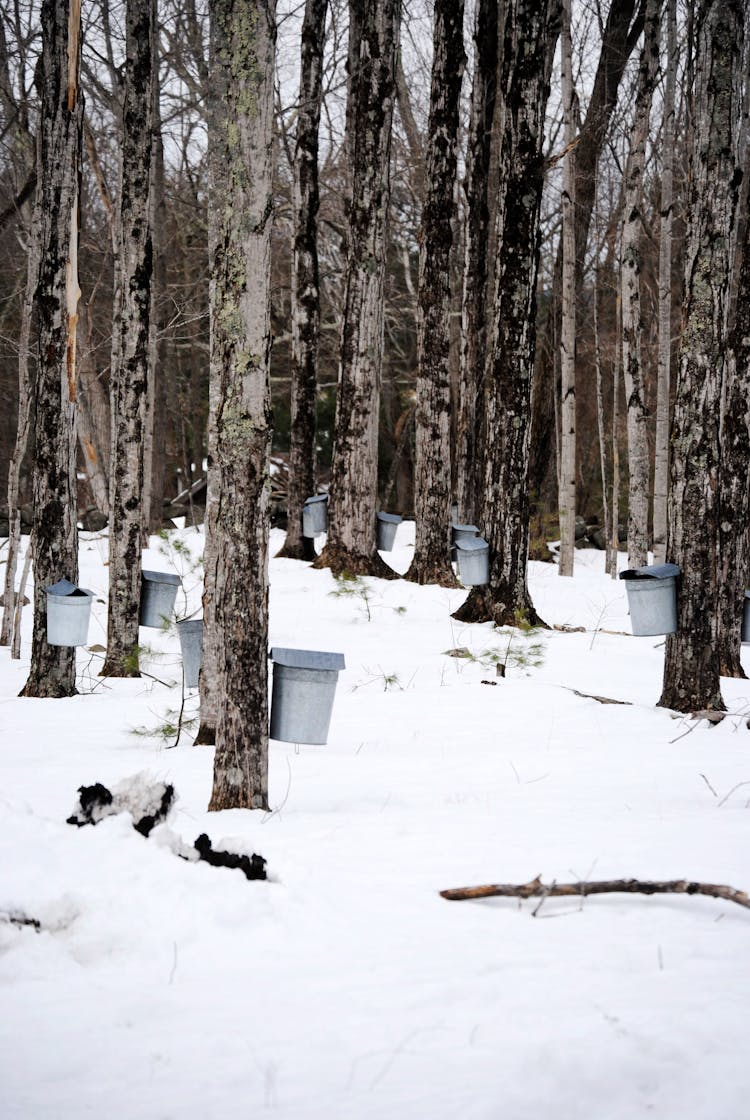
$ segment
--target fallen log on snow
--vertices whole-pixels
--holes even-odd
[[[457,901],[481,899],[491,897],[509,897],[522,899],[537,898],[543,900],[549,897],[576,897],[581,898],[591,895],[609,893],[634,893],[647,895],[662,894],[698,894],[730,901],[750,909],[750,897],[747,893],[725,885],[696,882],[687,880],[653,881],[633,879],[610,880],[570,883],[551,883],[546,886],[538,876],[527,884],[493,884],[444,890],[439,893],[444,898]]]

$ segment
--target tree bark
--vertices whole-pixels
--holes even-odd
[[[616,105],[621,80],[629,59],[643,29],[643,0],[612,0],[604,29],[599,59],[586,115],[580,130],[576,152],[575,216],[576,262],[576,290],[579,297],[582,287],[586,249],[595,193],[596,171]],[[557,350],[556,341],[559,337],[562,270],[562,250],[560,246],[554,272],[552,302],[545,330],[545,343],[534,381],[530,473],[532,491],[539,497],[550,467],[554,445],[554,403],[557,398],[554,380],[555,371],[549,359]]]
[[[549,93],[552,56],[560,25],[558,0],[508,0],[498,90],[504,99],[500,145],[494,301],[490,343],[488,348],[484,400],[486,441],[484,451],[484,493],[481,523],[490,546],[490,580],[486,586],[475,587],[454,617],[462,621],[494,621],[497,625],[512,624],[522,617],[531,624],[540,621],[532,604],[527,585],[529,509],[528,474],[531,381],[535,348],[536,286],[539,258],[539,225],[544,172],[543,149],[545,112]]]
[[[213,221],[210,308],[211,338],[211,373],[216,404],[212,445],[213,511],[206,531],[216,535],[209,551],[213,568],[213,625],[218,633],[216,678],[217,716],[213,787],[209,809],[267,808],[268,728],[268,589],[269,467],[271,436],[270,383],[270,251],[273,198],[272,179],[275,0],[222,0],[211,5],[210,212]]]
[[[0,645],[7,646],[12,642],[15,615],[14,608],[15,582],[21,533],[20,515],[18,510],[21,470],[29,439],[31,412],[31,382],[29,368],[30,338],[40,263],[40,216],[35,202],[32,209],[27,252],[27,280],[22,306],[18,348],[18,399],[16,440],[8,471],[8,513],[9,529],[3,597],[3,614],[0,632]]]
[[[481,401],[483,394],[486,351],[486,312],[489,296],[488,253],[491,225],[489,188],[491,172],[493,121],[495,116],[498,67],[498,0],[477,0],[474,36],[475,57],[465,183],[466,205],[465,242],[463,276],[461,349],[456,448],[457,501],[460,523],[471,524],[478,520],[481,486]]]
[[[314,541],[302,536],[302,508],[306,499],[315,493],[317,371],[320,334],[320,302],[317,217],[319,206],[318,168],[318,141],[322,94],[322,78],[327,0],[307,0],[301,35],[301,73],[293,174],[293,210],[294,232],[291,309],[292,356],[291,369],[291,433],[287,511],[287,536],[280,556],[303,560],[315,560]]]
[[[721,515],[719,523],[718,569],[718,636],[721,676],[745,678],[740,658],[742,617],[746,590],[750,584],[750,224],[748,220],[748,204],[750,197],[750,145],[746,137],[740,149],[743,169],[741,202],[738,207],[735,227],[738,231],[730,287],[728,342],[721,409],[721,462],[720,485]],[[745,41],[746,58],[750,45]],[[746,89],[746,106],[750,94]]]
[[[400,0],[373,0],[365,6],[350,2],[350,87],[347,111],[348,147],[351,159],[352,192],[348,228],[348,243],[333,456],[328,540],[314,566],[331,568],[333,573],[369,574],[392,578],[393,573],[376,552],[376,520],[379,410],[383,348],[386,233],[389,202],[389,160],[395,88],[395,67],[401,8]]]
[[[738,0],[702,0],[696,22],[695,115],[685,277],[684,319],[672,433],[672,458],[669,501],[668,557],[683,568],[677,604],[678,631],[667,637],[663,689],[659,704],[679,711],[724,710],[720,687],[720,657],[718,634],[720,495],[720,423],[722,382],[725,366],[731,235],[742,174],[736,163],[735,129],[739,117],[738,91],[743,35],[742,3]]]
[[[34,512],[31,541],[34,557],[34,624],[30,673],[21,695],[29,697],[67,697],[75,694],[75,647],[48,646],[45,587],[63,578],[78,582],[75,403],[75,350],[78,289],[78,210],[83,101],[78,85],[80,62],[80,0],[44,0],[41,11],[42,53],[38,73],[41,104],[37,199],[40,257],[36,296],[38,315],[38,352],[34,394],[36,433],[33,472]]]
[[[463,0],[435,0],[433,54],[426,168],[426,185],[420,233],[420,265],[417,322],[417,361],[415,493],[416,534],[414,556],[406,578],[421,584],[434,583],[443,586],[457,586],[450,562],[451,526],[451,392],[449,363],[451,294],[450,270],[455,204],[456,151],[463,63]]]
[[[97,509],[109,516],[109,461],[110,439],[110,410],[106,392],[101,382],[100,376],[93,364],[90,343],[90,309],[85,303],[77,325],[80,342],[77,348],[79,356],[77,373],[78,381],[77,423],[79,444],[83,457],[87,478]]]
[[[117,360],[111,371],[111,436],[109,559],[109,585],[107,650],[101,675],[117,677],[139,676],[138,658],[142,531],[144,519],[144,449],[150,357],[149,343],[153,257],[151,197],[153,83],[156,61],[156,21],[155,0],[128,0],[126,11],[126,56],[123,94],[122,155],[118,229],[119,233],[122,301],[115,328],[118,333]]]
[[[669,476],[669,430],[671,362],[673,180],[675,133],[675,93],[678,50],[676,38],[676,0],[667,0],[667,61],[664,98],[662,134],[662,168],[658,289],[659,297],[659,329],[653,515],[653,550],[655,563],[663,563],[666,555],[667,521],[667,496]]]
[[[648,433],[650,414],[647,406],[641,342],[643,330],[640,285],[642,258],[640,245],[643,234],[643,177],[651,106],[659,68],[659,42],[660,0],[647,0],[643,44],[640,60],[630,149],[625,170],[625,197],[621,257],[622,343],[628,442],[629,487],[628,520],[628,561],[631,568],[647,564],[649,539],[648,524],[650,481],[650,455]]]
[[[565,153],[563,168],[562,213],[562,294],[560,348],[561,386],[560,421],[559,521],[560,541],[559,576],[572,577],[574,572],[576,500],[576,393],[575,374],[576,352],[576,257],[575,222],[575,146],[577,102],[572,73],[571,0],[562,0],[561,71]]]

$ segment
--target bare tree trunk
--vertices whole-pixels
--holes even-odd
[[[650,465],[648,426],[650,417],[645,398],[645,383],[641,347],[643,327],[640,289],[643,188],[643,178],[651,105],[659,67],[659,36],[660,0],[647,0],[643,46],[640,61],[630,148],[625,171],[625,197],[621,257],[622,329],[623,365],[627,415],[629,481],[628,554],[630,567],[646,565],[648,558],[648,528]]]
[[[83,100],[78,87],[80,60],[80,0],[44,0],[41,13],[42,53],[38,77],[41,103],[38,179],[36,205],[39,217],[39,269],[36,296],[38,315],[38,353],[34,395],[36,434],[33,473],[34,514],[31,541],[34,558],[34,624],[30,673],[21,695],[29,697],[67,697],[75,694],[75,648],[47,644],[46,587],[64,578],[77,583],[78,571],[75,406],[75,352],[78,288],[78,208]]]
[[[491,337],[488,349],[484,402],[486,434],[482,526],[490,546],[490,580],[487,586],[475,587],[454,617],[462,621],[493,621],[498,625],[515,623],[521,615],[531,623],[539,621],[528,591],[527,578],[529,512],[528,473],[531,381],[535,347],[536,287],[539,257],[539,223],[544,170],[543,161],[544,120],[549,91],[554,44],[559,33],[559,3],[555,0],[509,0],[506,10],[498,95],[503,97],[505,106],[500,148],[494,300]]]
[[[669,439],[672,285],[673,176],[675,133],[675,94],[677,61],[676,24],[676,0],[667,0],[667,62],[662,131],[662,170],[659,272],[658,282],[659,296],[659,333],[653,512],[653,549],[655,562],[662,563],[666,555],[667,521],[667,496],[669,476]]]
[[[643,0],[612,0],[603,31],[601,48],[590,99],[576,147],[576,287],[579,298],[582,288],[588,234],[593,206],[597,167],[609,130],[623,74],[643,29]],[[555,363],[557,359],[561,300],[562,250],[560,246],[553,276],[552,306],[547,320],[545,344],[542,350],[543,358],[536,371],[534,380],[530,480],[532,491],[539,495],[550,470],[554,448],[554,410],[558,395],[555,390]]]
[[[575,231],[575,154],[574,145],[578,112],[572,73],[571,0],[562,0],[561,61],[561,79],[564,125],[565,156],[563,168],[562,215],[562,307],[560,360],[561,368],[560,445],[559,521],[560,543],[559,576],[572,577],[574,573],[576,500],[576,395],[575,374],[576,352],[576,254]]]
[[[474,33],[475,58],[465,186],[466,196],[466,215],[463,283],[460,374],[456,450],[457,503],[461,522],[471,524],[478,518],[481,467],[480,438],[486,345],[486,311],[488,300],[488,249],[491,222],[489,192],[493,123],[495,113],[498,64],[498,0],[478,0]]]
[[[747,134],[747,114],[750,103],[750,83],[745,77],[745,113],[738,155],[743,169],[741,192],[735,224],[728,318],[728,342],[722,399],[720,439],[721,450],[719,542],[718,551],[718,636],[721,676],[746,678],[740,659],[742,617],[746,590],[750,585],[750,224],[747,217],[750,200],[750,138]],[[746,7],[745,38],[745,76],[750,45],[748,41],[750,9]]]
[[[736,127],[738,116],[738,89],[743,37],[743,8],[741,0],[701,0],[696,23],[696,79],[692,184],[688,217],[684,317],[673,425],[668,548],[667,556],[683,568],[678,599],[678,632],[667,637],[663,689],[659,704],[684,712],[724,708],[720,687],[720,651],[718,641],[720,494],[720,404],[726,357],[726,320],[729,292],[731,235],[742,174],[736,164]]]
[[[400,0],[373,0],[363,8],[350,0],[350,88],[347,112],[348,144],[352,162],[352,190],[335,427],[328,537],[326,547],[314,566],[331,568],[333,573],[373,574],[388,577],[394,574],[376,552],[376,528],[378,432],[383,345],[384,283],[387,221],[389,204],[389,159],[395,88],[395,66],[401,10]],[[358,38],[351,43],[352,27]]]
[[[160,106],[160,88],[157,57],[154,65],[152,124],[153,131],[151,204],[152,210],[153,275],[152,280],[149,339],[149,369],[146,436],[144,451],[144,534],[155,533],[162,529],[165,483],[167,422],[166,366],[167,359],[165,302],[167,298],[166,237],[168,214],[165,198],[164,152]],[[155,40],[158,48],[158,33]]]
[[[79,443],[83,456],[88,482],[97,508],[105,515],[109,515],[109,477],[110,413],[107,395],[92,361],[90,342],[90,309],[85,303],[78,322],[79,338],[77,427]]]
[[[593,318],[595,375],[596,381],[597,425],[599,443],[603,517],[603,532],[605,544],[605,573],[609,570],[612,545],[612,527],[607,489],[608,482],[607,471],[606,432],[604,404],[601,344],[599,325],[599,299],[600,295],[598,250],[594,263],[593,276],[593,296],[592,300]],[[598,243],[598,211],[595,209],[596,238]]]
[[[155,37],[155,0],[128,0],[126,11],[126,56],[123,98],[123,142],[119,212],[119,226],[122,291],[121,311],[116,326],[119,331],[118,362],[111,370],[112,448],[110,479],[109,580],[107,652],[101,675],[118,677],[139,676],[138,657],[144,466],[143,458],[149,373],[149,337],[153,262],[151,196],[153,79],[156,62]]]
[[[213,788],[209,809],[267,807],[268,729],[268,579],[270,412],[270,253],[273,194],[272,185],[275,0],[222,0],[211,5],[211,26],[210,209],[214,226],[211,274],[211,370],[215,385],[215,431],[212,443],[215,506],[206,532],[216,532],[209,553],[213,567],[213,619],[221,655],[215,681],[218,699]]]
[[[31,413],[31,386],[29,370],[30,338],[40,262],[40,217],[35,203],[32,208],[27,253],[27,279],[22,308],[18,350],[18,411],[16,441],[8,472],[8,510],[9,532],[3,598],[3,615],[0,633],[0,646],[11,645],[14,623],[15,582],[21,533],[20,515],[18,509],[21,468],[28,444]]]
[[[318,170],[318,140],[322,93],[322,78],[327,0],[307,0],[301,34],[301,77],[294,160],[293,202],[294,236],[291,309],[292,319],[291,408],[291,433],[286,541],[280,555],[294,559],[311,560],[315,558],[314,541],[302,536],[302,507],[306,499],[315,492],[317,371],[320,333],[320,295],[317,238],[317,217],[319,205]]]
[[[620,461],[619,446],[621,361],[621,302],[619,291],[616,297],[616,344],[613,365],[612,445],[613,464],[612,485],[612,530],[609,561],[607,569],[608,574],[615,580],[618,576],[619,532]]]
[[[435,0],[432,67],[425,192],[420,235],[420,268],[417,325],[417,377],[415,497],[416,531],[414,556],[406,578],[421,584],[457,585],[450,563],[451,523],[451,395],[449,363],[451,294],[450,269],[455,207],[456,150],[463,61],[463,0]]]

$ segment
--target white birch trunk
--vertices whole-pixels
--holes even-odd
[[[564,122],[564,139],[566,150],[563,167],[562,215],[562,304],[560,360],[561,366],[559,523],[561,541],[560,546],[559,576],[572,576],[574,572],[576,493],[576,400],[575,373],[576,347],[576,247],[575,224],[575,166],[576,98],[572,75],[571,0],[562,0],[561,76]]]

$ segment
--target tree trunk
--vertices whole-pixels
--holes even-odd
[[[301,34],[301,75],[294,162],[293,201],[294,235],[291,308],[292,321],[291,404],[291,433],[286,541],[280,555],[292,559],[311,560],[315,558],[314,540],[302,536],[302,505],[315,492],[317,371],[320,330],[320,305],[317,216],[319,205],[318,172],[318,140],[322,94],[322,76],[327,0],[307,0]]]
[[[417,380],[415,497],[416,531],[414,556],[406,578],[421,584],[457,585],[450,563],[451,526],[451,393],[449,364],[451,292],[450,270],[455,204],[456,150],[463,62],[463,0],[435,0],[433,54],[426,168],[426,186],[420,233],[420,265],[417,324]]]
[[[574,146],[578,108],[572,73],[571,0],[562,0],[561,63],[561,79],[564,125],[565,156],[563,170],[562,213],[562,293],[560,351],[561,377],[559,495],[558,499],[560,543],[559,576],[572,577],[574,572],[576,500],[576,397],[575,374],[576,349],[576,264],[575,221],[575,153]]]
[[[78,395],[77,422],[79,443],[83,457],[89,486],[97,509],[109,516],[109,473],[110,417],[109,401],[99,375],[93,364],[90,343],[90,308],[85,303],[78,324],[80,343],[77,348],[79,356],[78,367]]]
[[[612,416],[612,455],[613,459],[611,515],[611,535],[609,560],[607,571],[612,579],[618,579],[620,486],[620,463],[619,440],[620,416],[621,356],[620,340],[622,335],[621,326],[621,301],[619,291],[616,296],[615,322],[616,326],[616,342],[612,373],[613,391]]]
[[[661,705],[681,711],[724,709],[720,688],[720,652],[718,642],[720,491],[720,433],[721,393],[726,357],[726,320],[729,292],[731,235],[742,174],[736,164],[735,129],[739,115],[738,92],[743,35],[743,13],[741,0],[703,0],[699,7],[696,28],[695,112],[686,260],[684,318],[672,435],[672,458],[669,503],[668,557],[683,568],[678,599],[678,631],[667,638]]]
[[[631,143],[625,171],[625,199],[621,255],[622,340],[627,423],[629,478],[628,555],[630,567],[644,566],[648,560],[648,528],[650,464],[648,429],[650,414],[646,404],[641,342],[643,330],[640,289],[643,189],[643,178],[651,105],[659,67],[659,36],[660,0],[647,0],[643,45],[639,68]]]
[[[153,78],[153,105],[152,184],[151,188],[153,263],[151,295],[149,345],[149,368],[146,441],[144,451],[144,535],[160,532],[164,519],[167,424],[167,394],[166,387],[167,355],[166,331],[167,271],[166,264],[168,213],[165,197],[164,152],[160,106],[160,88],[157,56]],[[156,40],[158,51],[158,33]]]
[[[38,352],[36,378],[33,386],[36,428],[33,473],[34,511],[31,544],[34,555],[34,624],[30,673],[21,695],[31,697],[65,697],[75,695],[75,647],[49,646],[46,636],[47,617],[45,588],[63,578],[77,583],[78,571],[75,406],[75,352],[78,287],[78,209],[83,100],[78,87],[80,60],[80,0],[44,0],[41,11],[42,53],[38,75],[41,104],[37,198],[40,258],[36,297],[38,313]]]
[[[475,57],[465,185],[466,213],[462,307],[462,329],[456,453],[457,501],[460,522],[466,524],[474,523],[478,517],[481,465],[479,452],[481,415],[486,349],[486,310],[488,299],[488,247],[491,227],[489,189],[498,64],[498,0],[480,0],[477,4],[474,37]]]
[[[488,348],[484,399],[486,442],[484,450],[484,498],[481,523],[490,546],[490,584],[474,588],[454,617],[462,621],[494,621],[497,625],[512,624],[522,616],[529,622],[539,622],[527,588],[528,527],[528,468],[531,384],[535,347],[536,287],[539,258],[539,229],[544,170],[543,149],[545,112],[548,98],[554,44],[559,33],[559,5],[556,0],[508,0],[498,89],[506,104],[500,146],[494,300],[490,342]]]
[[[658,285],[659,299],[659,330],[653,513],[653,550],[655,563],[663,563],[666,555],[667,521],[667,495],[669,475],[669,431],[671,352],[673,180],[675,129],[675,94],[677,59],[676,26],[676,0],[667,0],[667,63],[663,111],[660,245]]]
[[[118,677],[139,676],[138,655],[143,513],[144,448],[149,371],[149,340],[152,272],[153,268],[151,194],[152,138],[152,86],[156,62],[155,34],[156,24],[155,0],[128,0],[126,11],[126,56],[123,95],[123,141],[119,211],[120,258],[122,291],[121,311],[115,328],[119,331],[118,359],[111,372],[112,451],[110,477],[109,584],[107,651],[101,675]]]
[[[352,195],[350,205],[345,286],[327,545],[314,566],[331,568],[333,573],[371,574],[387,577],[394,574],[376,552],[376,527],[378,436],[384,319],[384,281],[389,190],[389,161],[401,0],[373,0],[363,8],[352,0],[350,4],[350,85],[347,112],[348,148],[351,158]],[[358,37],[352,44],[352,28]]]
[[[612,0],[603,33],[600,54],[589,103],[576,145],[576,175],[575,192],[576,290],[579,298],[582,287],[589,228],[593,209],[597,167],[607,137],[623,74],[643,28],[643,6],[640,0]],[[553,275],[552,305],[547,319],[542,357],[534,377],[530,477],[530,485],[538,500],[551,467],[554,446],[554,409],[556,400],[554,358],[558,351],[557,341],[560,328],[562,270],[562,249],[560,245]]]
[[[740,658],[742,617],[746,590],[750,584],[750,226],[748,220],[748,204],[750,200],[750,145],[746,134],[740,147],[743,170],[741,201],[737,210],[735,246],[730,288],[728,343],[722,401],[720,498],[721,514],[719,525],[718,568],[719,572],[718,633],[721,676],[745,678]],[[750,99],[750,89],[746,87],[745,113]],[[750,46],[746,38],[745,57]]]
[[[18,509],[21,469],[29,438],[31,414],[31,383],[29,371],[29,356],[31,331],[40,262],[40,216],[35,202],[32,208],[27,254],[27,281],[22,306],[18,348],[18,407],[16,440],[8,471],[8,512],[9,530],[3,598],[3,615],[0,633],[0,645],[5,646],[11,645],[13,635],[15,582],[21,533],[20,515]]]
[[[275,0],[221,0],[211,6],[210,212],[213,220],[210,310],[211,336],[211,369],[215,398],[213,453],[214,510],[206,531],[216,533],[209,552],[213,569],[213,623],[218,633],[219,658],[215,682],[218,700],[213,787],[209,809],[267,808],[268,731],[268,589],[269,467],[271,436],[270,383],[270,254],[272,209],[273,99]]]

